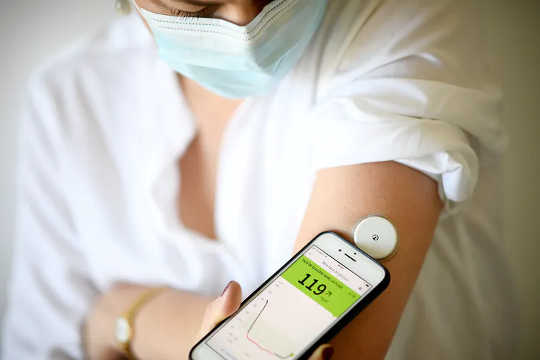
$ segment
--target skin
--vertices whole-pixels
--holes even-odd
[[[318,173],[307,209],[295,242],[295,251],[302,247],[321,231],[333,230],[352,241],[351,229],[359,219],[370,214],[381,214],[390,219],[398,231],[400,242],[399,252],[385,263],[393,278],[387,290],[338,334],[332,341],[336,359],[383,359],[387,351],[400,318],[429,248],[442,207],[435,181],[422,173],[394,162],[380,162],[323,169]],[[213,226],[214,190],[220,139],[224,128],[241,101],[226,99],[209,92],[194,82],[179,75],[178,79],[198,125],[198,133],[179,162],[181,173],[181,199],[178,203],[178,216],[184,225],[211,238],[216,238]],[[147,303],[137,315],[132,349],[139,359],[165,360],[175,358],[185,358],[195,341],[222,319],[236,310],[242,296],[239,285],[233,282],[223,296],[213,299],[177,289],[169,289]],[[114,339],[115,319],[126,311],[139,296],[149,288],[143,284],[117,284],[99,298],[88,315],[85,327],[86,351],[90,359],[122,359],[122,355]],[[242,0],[224,0],[218,5],[213,5],[213,15],[241,25],[249,22],[267,2]],[[163,6],[174,5],[185,11],[199,11],[203,6],[186,4],[181,1],[137,0],[138,5],[151,11],[167,13]],[[329,355],[328,346],[323,346],[314,353],[311,360],[322,359]]]

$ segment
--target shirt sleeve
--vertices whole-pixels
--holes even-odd
[[[330,32],[321,63],[321,80],[311,123],[312,164],[315,171],[322,168],[380,161],[395,161],[419,170],[437,181],[439,185],[439,195],[445,203],[445,214],[454,211],[457,204],[466,200],[472,195],[479,175],[479,147],[499,154],[504,149],[506,140],[499,118],[500,92],[490,73],[480,33],[479,11],[468,1],[424,0],[405,1],[391,0],[386,1],[348,2],[349,9],[343,9],[336,15],[335,27]]]
[[[82,246],[78,241],[77,228],[71,213],[69,200],[64,191],[66,185],[62,155],[65,151],[65,131],[59,121],[53,96],[41,76],[34,75],[27,92],[20,142],[18,169],[18,189],[16,209],[16,233],[13,264],[3,336],[2,359],[83,359],[80,331],[85,314],[96,291],[89,279],[87,264]]]

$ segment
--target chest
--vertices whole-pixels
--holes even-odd
[[[230,248],[246,266],[250,264],[255,268],[273,268],[290,254],[311,192],[313,177],[310,166],[310,149],[308,145],[307,101],[299,101],[290,106],[288,99],[278,98],[273,102],[250,99],[237,108],[215,111],[208,117],[203,117],[206,110],[199,112],[193,110],[197,105],[190,104],[198,129],[195,136],[188,145],[175,165],[179,172],[176,203],[177,217],[183,226]],[[205,125],[211,126],[210,131]]]
[[[179,218],[185,227],[198,232],[210,239],[216,239],[215,218],[215,200],[217,177],[223,135],[237,108],[240,104],[236,102],[220,101],[205,106],[205,99],[193,96],[188,98],[192,112],[193,120],[197,125],[197,133],[178,162],[178,166],[180,173],[180,184],[177,205]]]
[[[214,212],[216,175],[218,150],[213,150],[205,149],[201,143],[200,138],[196,137],[190,145],[178,163],[180,174],[180,183],[178,201],[178,216],[185,227],[196,231],[211,239],[216,239],[214,220]]]

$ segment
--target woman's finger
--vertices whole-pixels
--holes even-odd
[[[333,355],[334,351],[333,347],[329,344],[324,344],[320,346],[319,346],[310,357],[309,360],[326,360],[331,359],[332,355]]]
[[[203,319],[199,333],[199,338],[201,338],[213,328],[221,321],[236,311],[241,303],[242,294],[241,287],[236,281],[230,281],[228,285],[224,289],[222,295],[210,303],[207,307],[204,314]]]

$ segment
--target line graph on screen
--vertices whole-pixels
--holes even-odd
[[[245,335],[246,339],[257,346],[258,348],[267,353],[277,357],[280,359],[286,359],[290,358],[294,356],[294,352],[287,355],[283,355],[266,348],[261,344],[255,340],[250,336],[250,334],[254,326],[256,325],[257,321],[266,308],[268,304],[268,299],[266,299],[263,306],[260,310],[255,318],[250,325]]]

